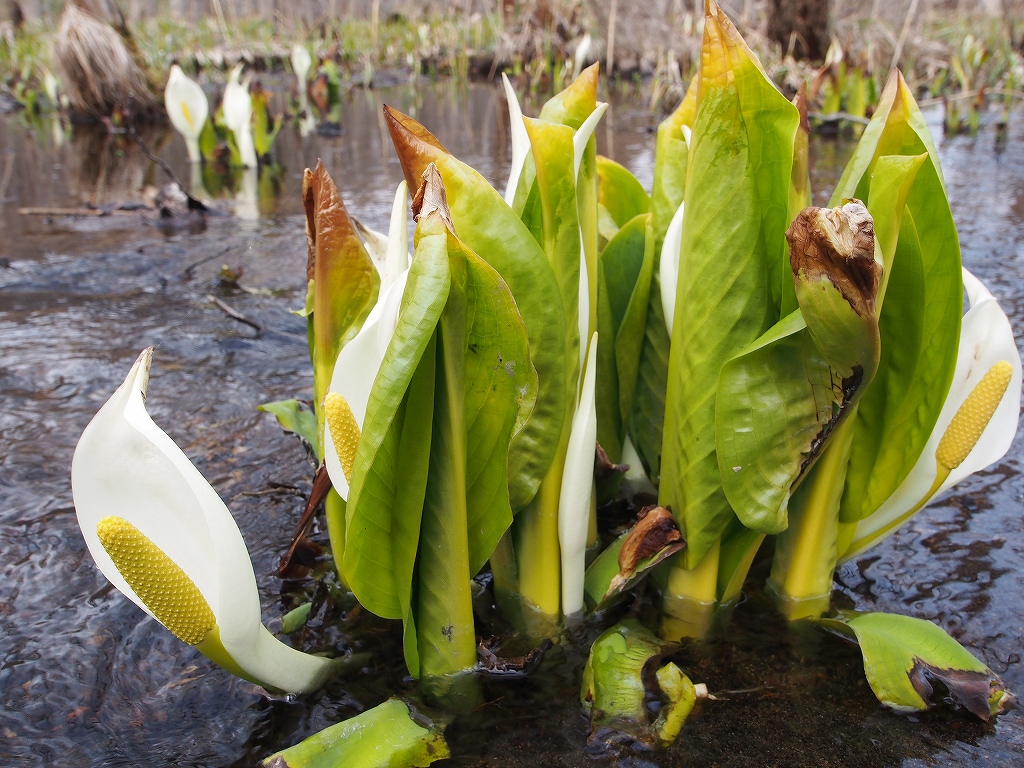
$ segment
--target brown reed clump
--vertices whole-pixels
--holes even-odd
[[[73,111],[96,118],[108,117],[117,113],[136,119],[146,117],[158,110],[157,102],[151,90],[145,73],[119,32],[107,23],[70,4],[64,12],[53,50],[53,59],[59,75],[63,91],[67,94]]]

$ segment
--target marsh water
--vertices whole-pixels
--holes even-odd
[[[50,766],[248,766],[328,725],[378,704],[391,694],[416,695],[401,661],[400,629],[316,588],[313,581],[282,582],[274,573],[309,490],[312,468],[298,443],[255,407],[264,401],[312,396],[305,321],[288,312],[304,302],[306,245],[299,193],[302,170],[322,157],[353,215],[384,232],[400,170],[379,117],[382,102],[416,115],[448,148],[502,187],[511,156],[504,102],[498,86],[422,82],[374,91],[352,90],[343,105],[340,136],[301,135],[288,124],[275,143],[276,170],[258,179],[203,179],[227,214],[199,220],[158,220],[137,211],[98,216],[29,215],[18,209],[102,206],[140,199],[140,188],[167,180],[131,138],[75,127],[69,136],[49,122],[29,124],[21,114],[0,117],[0,764]],[[987,725],[947,709],[911,717],[894,714],[879,705],[864,681],[858,649],[833,636],[790,634],[755,586],[764,566],[755,566],[746,598],[722,637],[680,656],[688,672],[719,698],[700,707],[670,750],[588,743],[590,727],[577,702],[581,667],[600,625],[586,625],[549,649],[531,675],[482,681],[484,704],[454,720],[446,732],[454,756],[438,766],[1010,766],[1024,762],[1024,716],[1016,709]],[[80,432],[125,375],[141,349],[157,348],[147,404],[153,416],[194,461],[232,509],[251,552],[269,627],[279,630],[281,614],[312,596],[316,606],[307,625],[290,640],[308,650],[368,652],[366,661],[319,693],[299,698],[272,696],[217,669],[112,589],[93,565],[76,524],[69,481],[71,457]],[[1018,437],[1008,457],[933,504],[900,533],[839,570],[836,599],[842,605],[904,613],[936,621],[1002,676],[1009,689],[1024,695],[1024,479],[1020,472],[1024,438]],[[1024,335],[1024,118],[1018,115],[1002,143],[988,125],[976,136],[940,140],[941,158],[967,267],[982,278],[1001,302],[1020,338]],[[616,99],[598,132],[599,150],[627,166],[650,187],[656,117],[629,96]],[[824,204],[853,146],[850,139],[812,139],[815,199]],[[182,141],[174,134],[156,132],[142,138],[187,185],[191,178]],[[259,331],[228,316],[213,297],[258,325]],[[222,265],[238,277],[223,281]]]

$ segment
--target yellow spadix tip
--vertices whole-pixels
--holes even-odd
[[[326,420],[337,455],[346,479],[350,481],[355,457],[361,434],[360,429],[353,413],[345,398],[337,392],[329,392],[324,401]]]
[[[990,368],[961,405],[954,416],[942,437],[936,450],[936,457],[939,463],[948,470],[956,469],[965,459],[977,443],[991,419],[1011,380],[1013,369],[1008,361],[999,361]]]
[[[211,608],[191,578],[162,550],[126,519],[107,515],[98,522],[96,531],[102,545],[127,583],[159,621],[177,637],[190,645],[198,645],[216,627],[216,618]]]

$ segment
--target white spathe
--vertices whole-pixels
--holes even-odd
[[[1010,382],[992,417],[975,445],[962,463],[954,469],[929,499],[935,497],[968,476],[993,464],[1006,454],[1016,433],[1019,419],[1022,377],[1021,359],[1009,321],[994,297],[974,274],[963,268],[963,280],[970,308],[963,318],[958,355],[952,384],[933,431],[916,464],[895,492],[873,513],[858,523],[851,547],[839,560],[848,560],[896,531],[899,526],[886,530],[917,505],[933,486],[937,476],[936,450],[954,415],[986,373],[999,361],[1008,361],[1013,368]]]
[[[525,162],[531,146],[516,93],[505,73],[502,73],[503,86],[506,97],[510,121],[512,153],[512,163],[504,197],[506,204],[512,206]]]
[[[306,85],[309,71],[312,65],[312,58],[308,50],[304,45],[298,43],[294,45],[291,54],[291,64],[294,72],[297,77],[300,99],[305,92]]]
[[[164,95],[167,114],[174,128],[185,138],[190,162],[198,164],[201,160],[199,138],[208,116],[209,108],[206,94],[198,84],[186,76],[176,63],[171,68]]]
[[[240,78],[243,65],[239,64],[232,71],[225,89],[222,104],[224,122],[234,135],[243,167],[255,168],[258,164],[251,128],[252,110],[251,96],[249,92],[250,77],[240,82]]]
[[[666,328],[670,339],[672,337],[679,268],[681,253],[681,242],[685,203],[681,202],[666,231],[659,263],[659,277],[661,298]]]
[[[583,384],[578,405],[573,417],[559,495],[558,525],[562,572],[562,611],[567,616],[583,611],[584,597],[585,555],[594,486],[594,467],[597,437],[596,390],[596,361],[598,334],[594,333],[591,339],[583,375]]]
[[[400,308],[409,272],[407,266],[389,287],[384,290],[357,335],[341,349],[337,357],[328,392],[340,394],[345,400],[361,432],[363,428],[369,396],[390,342],[397,326]],[[333,440],[332,429],[324,429],[324,462],[334,488],[343,499],[347,500],[349,485]]]
[[[387,289],[410,264],[410,256],[408,250],[408,183],[403,180],[397,187],[394,199],[388,234],[385,235],[370,228],[355,220],[356,226],[380,279],[379,294],[383,295]]]
[[[97,536],[97,524],[107,516],[117,516],[134,526],[187,574],[213,611],[224,650],[245,675],[269,688],[296,693],[318,688],[331,674],[331,660],[306,654],[281,643],[262,625],[260,601],[252,563],[237,525],[220,497],[168,435],[155,424],[144,407],[152,355],[152,347],[140,355],[125,380],[88,425],[78,443],[72,462],[72,489],[78,519],[88,548],[100,569],[110,582],[147,613],[154,615],[121,574]]]

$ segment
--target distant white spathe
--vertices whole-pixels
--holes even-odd
[[[171,68],[164,96],[166,109],[170,120],[175,129],[185,138],[190,162],[198,164],[201,160],[199,137],[208,117],[209,108],[206,94],[198,84],[186,76],[176,63]]]

